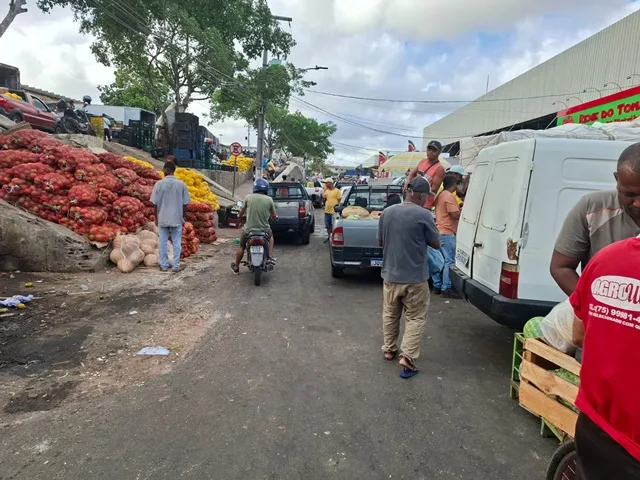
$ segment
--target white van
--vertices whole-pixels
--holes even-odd
[[[569,211],[583,195],[589,192],[616,188],[614,174],[619,155],[630,143],[619,141],[608,141],[552,138],[533,138],[505,143],[482,150],[478,155],[459,223],[457,238],[456,263],[451,269],[452,284],[476,307],[499,323],[515,328],[521,328],[530,317],[546,315],[553,306],[567,298],[549,274],[549,266],[556,238]]]

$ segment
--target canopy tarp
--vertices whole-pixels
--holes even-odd
[[[394,174],[403,174],[408,170],[414,170],[426,156],[425,152],[414,151],[412,152],[404,152],[393,156],[387,160],[384,164],[379,167],[379,169]],[[451,167],[451,165],[449,161],[441,156],[439,161],[444,165],[445,170]]]
[[[372,168],[377,167],[379,159],[379,155],[373,155],[363,162],[362,165],[363,168]]]

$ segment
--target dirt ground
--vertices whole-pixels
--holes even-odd
[[[223,257],[226,261],[234,248],[233,239],[238,233],[233,230],[219,230],[219,242],[214,245],[202,245],[198,254],[184,261],[185,270],[179,273],[163,273],[154,268],[137,268],[132,274],[122,274],[115,267],[97,273],[71,274],[0,272],[0,298],[21,294],[32,294],[34,299],[25,310],[10,309],[8,314],[0,314],[0,421],[15,420],[17,414],[54,409],[61,404],[106,393],[131,385],[140,385],[150,376],[168,372],[188,355],[212,322],[211,308],[216,299],[199,299],[197,286],[201,281],[216,282],[215,266]],[[145,346],[162,346],[171,350],[168,357],[135,355]],[[33,283],[33,287],[24,287],[27,282]]]

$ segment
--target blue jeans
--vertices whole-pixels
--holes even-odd
[[[182,226],[175,227],[159,227],[159,258],[161,270],[167,270],[169,266],[168,263],[168,257],[167,244],[170,235],[173,246],[173,262],[172,266],[174,270],[178,269],[180,265],[181,246]]]
[[[450,266],[455,264],[456,238],[455,234],[443,234],[441,237],[441,251],[445,260],[445,264],[442,273],[437,273],[433,275],[433,283],[434,287],[443,291],[451,289],[452,286],[450,278]]]

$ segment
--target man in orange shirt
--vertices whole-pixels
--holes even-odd
[[[435,141],[430,141],[427,147],[427,158],[420,162],[416,169],[411,172],[405,182],[405,191],[409,182],[419,174],[419,172],[423,172],[425,178],[429,181],[432,192],[438,192],[445,176],[445,171],[444,167],[439,160],[439,157],[442,150],[441,142]],[[434,197],[429,196],[424,206],[425,208],[430,209],[434,206]]]
[[[444,178],[443,183],[443,189],[435,198],[435,203],[436,225],[441,235],[441,251],[445,260],[444,271],[433,274],[433,281],[434,293],[438,294],[442,293],[442,297],[458,299],[462,297],[452,289],[452,284],[450,278],[450,266],[455,264],[456,236],[459,220],[461,213],[460,208],[453,193],[456,189],[458,181],[455,175],[451,174],[447,174]]]

